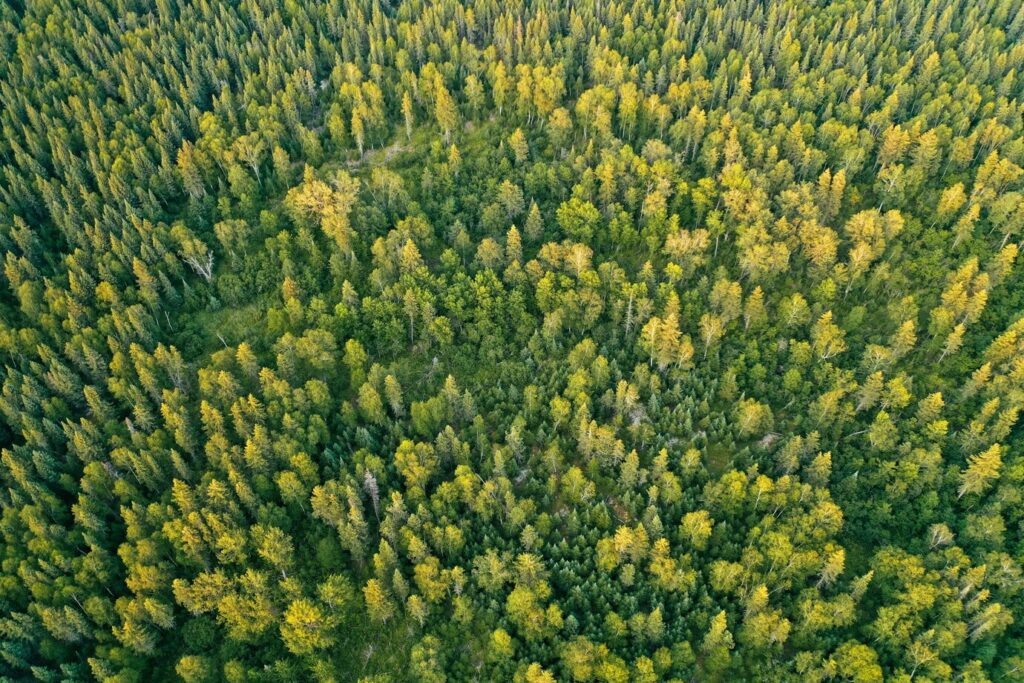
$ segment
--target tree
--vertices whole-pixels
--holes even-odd
[[[444,683],[447,679],[438,660],[439,651],[441,647],[440,641],[435,636],[426,636],[411,649],[411,670],[416,679],[425,683]]]
[[[263,157],[266,152],[266,146],[262,137],[257,133],[252,133],[239,137],[235,142],[233,146],[236,155],[249,166],[256,178],[258,183],[262,184],[260,169]]]
[[[811,336],[814,350],[820,359],[827,360],[847,349],[842,329],[832,322],[832,312],[828,311],[822,315],[812,327]]]
[[[693,348],[689,338],[680,334],[675,314],[671,314],[665,319],[651,317],[644,327],[638,339],[638,344],[648,353],[651,365],[657,364],[659,370],[664,370],[670,365],[675,364],[684,368],[688,368],[693,355]]]
[[[443,133],[445,144],[450,144],[452,132],[456,129],[459,124],[457,107],[454,100],[442,81],[438,77],[434,84],[435,110],[435,114],[437,122]]]
[[[196,151],[195,147],[189,141],[184,141],[177,153],[177,166],[183,188],[193,200],[199,199],[206,195],[202,166],[204,160],[202,155]]]
[[[711,621],[709,628],[701,643],[701,650],[708,658],[707,665],[713,669],[721,669],[726,665],[728,653],[734,646],[733,638],[728,628],[726,612],[721,610]]]
[[[771,410],[768,406],[753,399],[745,399],[739,402],[737,410],[737,420],[740,434],[747,437],[760,434],[771,427],[773,418]]]
[[[711,536],[714,523],[708,511],[704,510],[687,513],[682,519],[681,526],[681,532],[684,539],[697,551],[703,550]]]
[[[309,600],[301,599],[292,602],[285,611],[283,621],[280,627],[282,638],[289,651],[298,655],[307,655],[333,645],[334,639],[330,632],[333,624],[329,616]]]
[[[526,683],[555,683],[555,678],[550,672],[544,669],[538,663],[531,663],[526,671],[525,676]]]
[[[415,121],[412,100],[408,91],[403,92],[402,101],[402,109],[407,140],[411,140],[412,132],[412,127]]]
[[[321,601],[326,604],[329,610],[333,612],[339,611],[354,600],[355,595],[354,590],[348,578],[342,575],[335,574],[327,577],[318,587],[318,596]]]
[[[826,558],[817,585],[819,588],[829,586],[833,584],[842,572],[845,566],[845,552],[842,548],[838,548],[829,554]]]
[[[958,499],[968,494],[979,494],[988,489],[999,476],[1002,463],[1002,445],[994,444],[983,452],[968,457],[968,467],[961,472],[960,479],[961,483],[958,493]]]
[[[498,187],[498,201],[504,209],[508,219],[512,220],[521,214],[525,207],[523,194],[521,189],[515,184],[505,179]]]
[[[876,653],[869,647],[854,641],[848,641],[839,647],[829,660],[834,666],[837,673],[844,676],[857,683],[875,683],[883,680],[883,673],[878,661]]]
[[[391,597],[381,582],[376,579],[369,579],[363,589],[363,594],[369,616],[373,621],[385,623],[393,617],[395,613],[395,607]]]
[[[556,213],[558,224],[568,237],[586,243],[592,240],[597,230],[600,219],[600,211],[590,203],[582,201],[574,197],[560,205]]]
[[[180,258],[197,274],[209,282],[213,277],[214,254],[203,241],[199,239],[183,224],[178,223],[171,230],[172,236],[178,241]]]
[[[175,668],[176,673],[187,683],[202,683],[213,679],[211,663],[205,657],[190,655],[186,655],[179,660]]]
[[[392,375],[386,375],[384,382],[384,391],[386,399],[393,415],[401,418],[404,414],[403,394],[401,386],[396,378]]]
[[[258,551],[261,558],[280,571],[282,578],[287,579],[287,572],[292,566],[294,562],[292,541],[283,531],[275,527],[270,527],[257,533],[262,536]]]
[[[704,357],[706,360],[708,350],[719,341],[724,333],[724,322],[720,316],[709,313],[706,313],[701,316],[699,323],[700,334],[704,347]]]
[[[525,162],[528,156],[529,151],[527,141],[521,128],[516,128],[510,136],[508,141],[517,164],[521,164]]]
[[[540,212],[536,202],[532,202],[526,219],[525,228],[525,235],[531,242],[535,242],[539,240],[543,233],[543,224]]]
[[[379,394],[375,388],[368,383],[364,383],[359,389],[357,402],[360,413],[364,419],[372,423],[383,425],[386,419],[383,403]]]
[[[514,642],[510,635],[504,630],[499,628],[493,631],[490,641],[490,647],[488,653],[489,658],[498,662],[502,662],[510,660],[514,654]]]
[[[957,213],[967,200],[963,183],[957,183],[943,190],[935,209],[936,215],[935,223],[947,224],[953,216]]]
[[[767,322],[768,316],[764,301],[764,293],[760,286],[757,286],[748,297],[744,305],[743,315],[744,323],[744,329],[750,329],[753,325],[755,329]]]

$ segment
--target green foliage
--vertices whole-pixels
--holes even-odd
[[[1020,2],[668,3],[321,2],[44,0],[0,4],[0,355],[0,680],[367,681],[1016,680],[1024,669],[1024,504],[1024,273],[1018,260],[1024,212],[1024,11]]]

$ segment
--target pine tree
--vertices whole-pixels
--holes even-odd
[[[968,457],[968,467],[962,471],[960,477],[961,483],[958,493],[958,499],[968,494],[979,494],[988,489],[999,476],[1002,464],[1002,445],[994,444],[983,452]]]

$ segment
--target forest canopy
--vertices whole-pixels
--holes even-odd
[[[1024,225],[1024,2],[1020,0],[287,0],[8,0],[0,15],[0,681],[394,682],[1024,681]]]

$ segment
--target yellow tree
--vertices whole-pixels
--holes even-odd
[[[821,316],[812,327],[811,338],[814,351],[822,360],[828,360],[847,349],[844,337],[843,330],[833,322],[832,312],[828,311]]]
[[[973,455],[968,458],[968,467],[961,472],[961,485],[958,492],[958,499],[968,494],[979,494],[988,489],[999,476],[1002,463],[1002,445],[994,444],[982,453]]]
[[[280,628],[282,638],[289,651],[297,655],[308,655],[332,645],[334,640],[331,630],[334,625],[334,619],[310,601],[306,599],[300,599],[292,602],[286,610]]]
[[[435,115],[439,126],[443,132],[445,144],[449,144],[451,140],[451,135],[458,125],[458,112],[456,104],[453,98],[439,77],[436,78],[434,91],[435,99]]]
[[[375,579],[369,579],[363,589],[364,599],[371,620],[382,623],[385,623],[395,615],[395,606],[387,590],[379,580]]]

